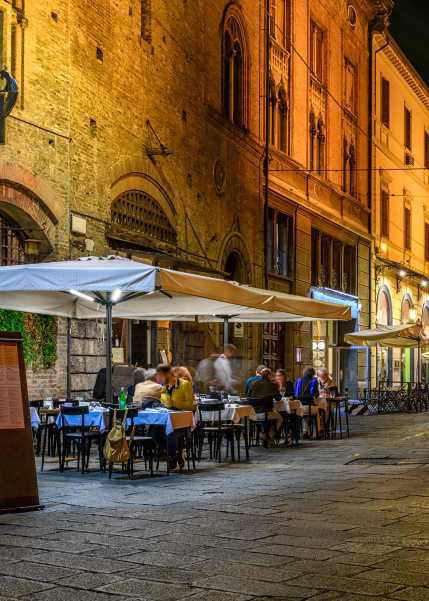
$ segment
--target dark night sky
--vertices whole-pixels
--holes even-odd
[[[429,86],[429,0],[396,0],[396,6],[392,15],[390,29],[392,34],[410,60],[414,64]]]

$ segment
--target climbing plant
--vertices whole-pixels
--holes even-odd
[[[0,331],[19,332],[23,338],[23,352],[26,365],[31,365],[34,369],[47,368],[51,367],[55,364],[57,357],[57,322],[56,318],[46,315],[39,315],[9,310],[0,309]]]

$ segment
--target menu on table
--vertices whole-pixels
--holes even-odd
[[[18,351],[18,347],[16,343],[4,343],[0,345],[0,429],[14,430],[15,429],[25,429],[25,424],[23,410],[22,388],[19,359]]]

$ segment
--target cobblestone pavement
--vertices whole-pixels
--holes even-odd
[[[74,470],[61,475],[52,468],[40,477],[41,497],[47,508],[42,512],[0,516],[0,601],[10,599],[52,601],[119,601],[142,600],[243,601],[254,599],[333,601],[394,600],[429,601],[429,414],[355,418],[352,422],[353,435],[350,440],[307,442],[297,449],[254,450],[251,463],[215,465],[203,464],[196,474],[181,474],[130,481],[117,474],[112,481],[94,472],[79,476]]]

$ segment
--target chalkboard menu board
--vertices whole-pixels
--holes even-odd
[[[19,333],[0,333],[0,512],[9,511],[25,510],[40,508],[39,501],[35,466],[25,370],[22,349],[22,339]]]

